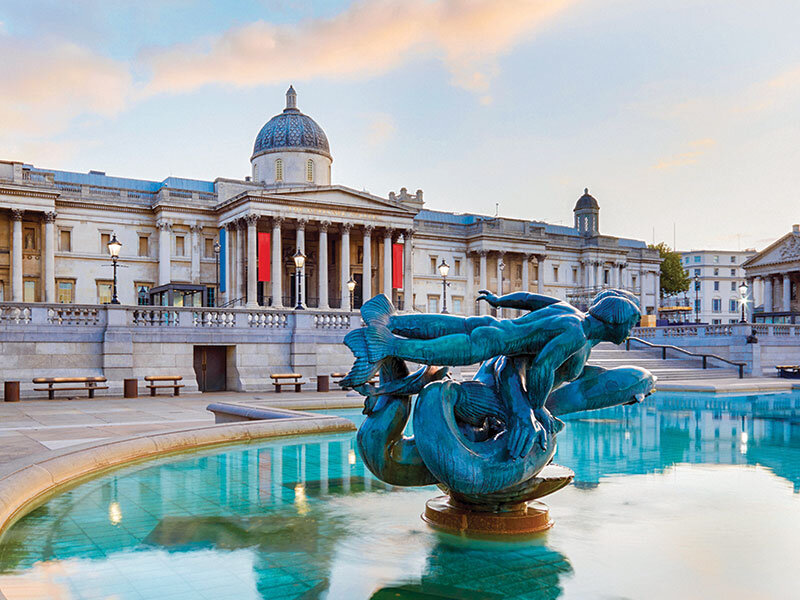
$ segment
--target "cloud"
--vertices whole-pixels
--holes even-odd
[[[0,55],[6,60],[0,61],[0,140],[12,135],[38,136],[54,134],[62,130],[76,117],[89,114],[111,116],[124,109],[132,88],[131,77],[126,65],[98,55],[75,43],[50,39],[40,39],[35,42],[0,34]]]
[[[208,84],[232,85],[244,87],[320,77],[337,78],[345,77],[362,78],[384,73],[412,58],[437,58],[443,61],[454,85],[479,94],[484,103],[490,102],[491,81],[497,72],[496,59],[576,1],[574,0],[361,0],[332,18],[309,19],[298,24],[275,24],[259,21],[232,28],[220,34],[165,48],[150,49],[142,54],[142,61],[149,67],[152,78],[146,88],[148,94],[186,92]]]
[[[684,152],[673,155],[656,163],[653,167],[658,170],[670,169],[676,167],[690,165],[698,163],[701,157],[712,147],[716,145],[716,140],[709,138],[704,138],[689,142],[689,150]]]
[[[394,120],[391,115],[384,113],[377,113],[370,116],[368,124],[367,141],[370,146],[375,147],[382,146],[393,137],[397,129]]]

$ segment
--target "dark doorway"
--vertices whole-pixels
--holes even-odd
[[[363,293],[363,275],[360,273],[355,273],[353,276],[356,282],[356,286],[353,295],[353,308],[358,309],[362,306],[364,294]]]
[[[209,392],[222,391],[226,390],[226,382],[227,372],[226,368],[227,348],[223,346],[194,346],[194,368],[200,392]]]

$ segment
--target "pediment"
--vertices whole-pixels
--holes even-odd
[[[757,268],[763,266],[800,261],[800,234],[793,233],[789,233],[772,244],[746,261],[743,266],[748,269]]]
[[[406,216],[413,218],[416,212],[398,203],[364,192],[341,186],[328,186],[320,188],[291,190],[276,192],[265,192],[269,198],[275,200],[284,199],[299,203],[305,203],[317,205],[324,205],[341,209],[388,211],[399,216]]]

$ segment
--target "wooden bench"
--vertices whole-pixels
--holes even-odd
[[[271,374],[270,376],[275,387],[275,393],[281,393],[281,385],[295,385],[295,392],[301,392],[302,385],[306,382],[301,382],[302,375],[298,373],[281,373],[277,374]]]
[[[779,365],[775,367],[778,371],[778,376],[781,378],[787,378],[800,379],[800,365]]]
[[[55,391],[88,391],[88,398],[94,398],[94,394],[96,390],[101,390],[108,389],[108,385],[98,385],[107,381],[106,377],[59,377],[49,378],[42,377],[31,380],[35,384],[47,384],[47,388],[38,388],[34,387],[34,391],[48,391],[48,399],[55,399]],[[82,382],[82,386],[73,385]]]
[[[180,392],[180,388],[185,387],[184,384],[178,383],[183,380],[181,375],[161,375],[157,376],[144,376],[145,381],[150,382],[146,387],[150,390],[150,396],[156,396],[156,390],[162,388],[173,388],[173,396],[179,396]],[[169,381],[173,383],[155,383],[158,382],[166,382]]]

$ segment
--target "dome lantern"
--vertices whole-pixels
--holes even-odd
[[[599,204],[595,198],[589,194],[588,188],[584,188],[584,193],[578,200],[573,211],[575,227],[580,234],[587,236],[597,235],[599,232]]]

